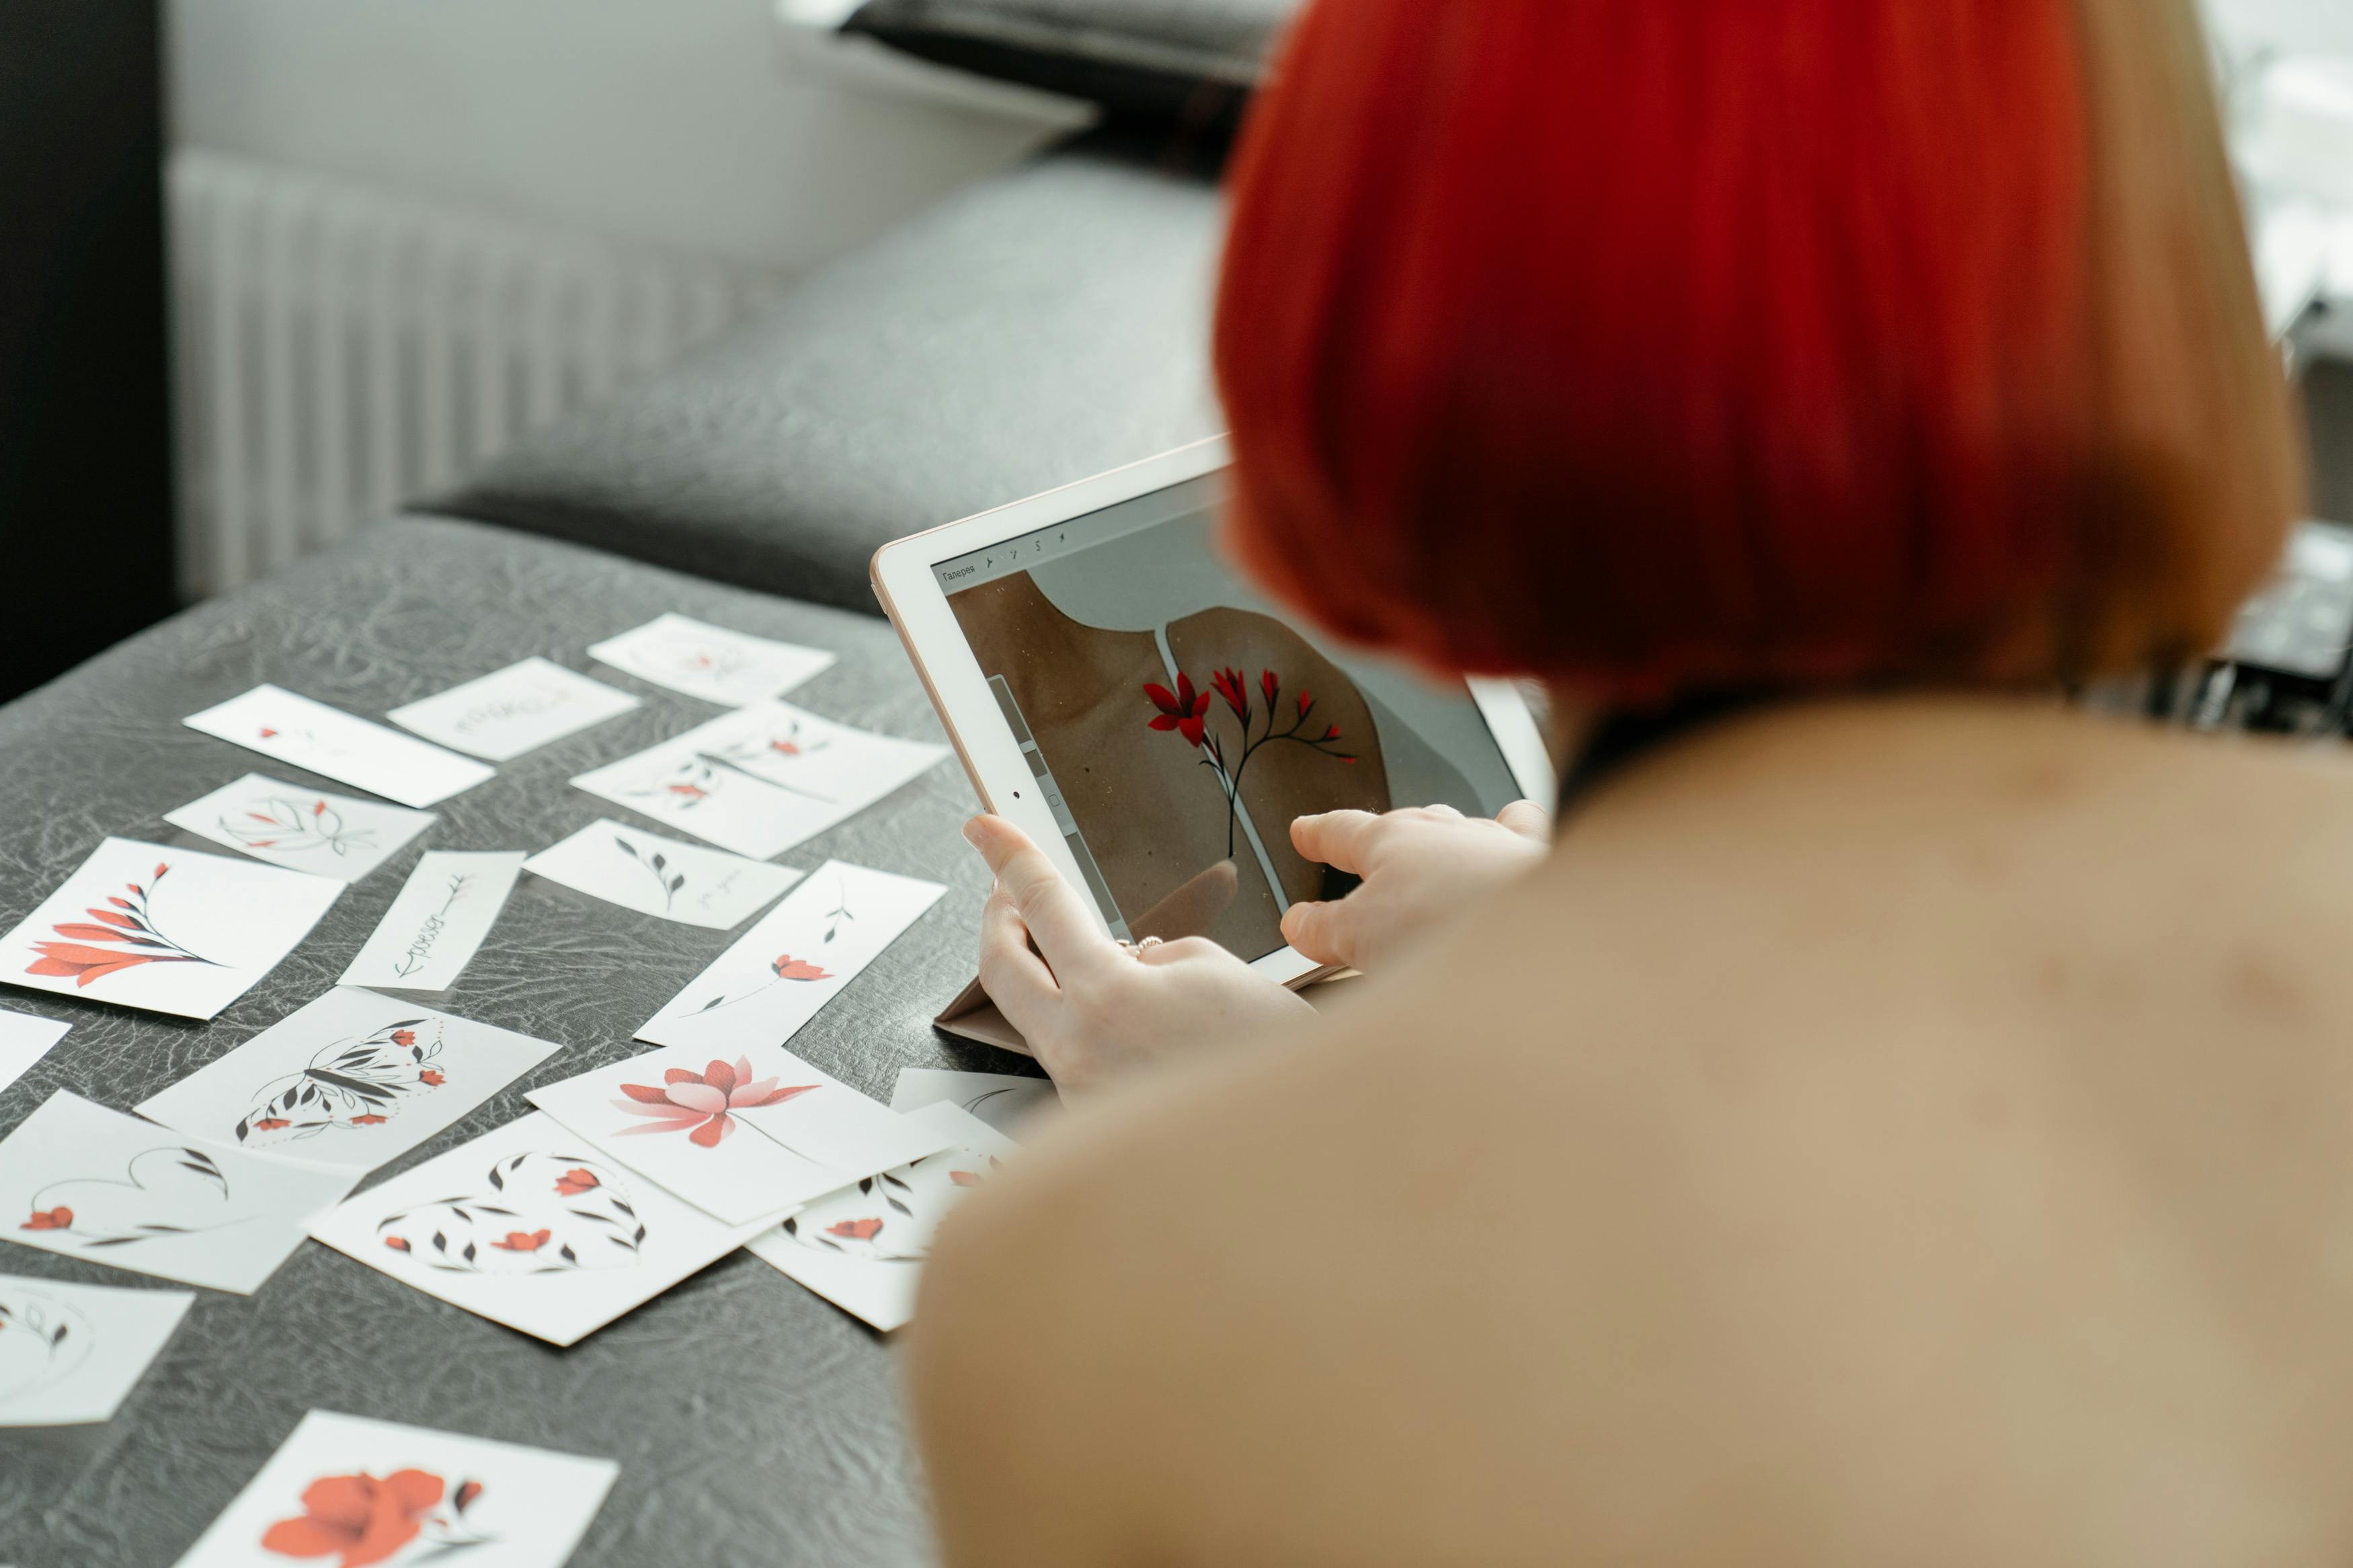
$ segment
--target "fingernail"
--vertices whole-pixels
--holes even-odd
[[[962,828],[962,835],[968,844],[977,848],[981,842],[983,817],[976,816],[965,821]]]

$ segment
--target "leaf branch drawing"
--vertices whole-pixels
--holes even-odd
[[[622,853],[649,874],[662,891],[665,911],[673,908],[673,899],[688,879],[683,872],[670,872],[665,853],[658,852],[645,856],[627,838],[616,833],[614,841]]]
[[[298,799],[273,795],[250,803],[240,815],[223,814],[217,820],[222,831],[248,849],[274,848],[287,853],[325,849],[339,857],[374,846],[375,829],[346,827],[343,814],[322,798],[312,797],[307,805]]]
[[[171,869],[170,861],[158,862],[144,886],[135,881],[123,884],[128,896],[107,896],[109,909],[89,908],[85,911],[95,923],[63,921],[52,926],[58,939],[33,944],[39,956],[26,971],[28,974],[74,979],[77,988],[86,987],[105,975],[151,963],[193,963],[226,967],[185,947],[163,932],[151,909],[151,893]]]
[[[1197,690],[1189,676],[1179,670],[1175,691],[1155,682],[1144,682],[1143,691],[1156,711],[1146,725],[1155,731],[1175,731],[1203,754],[1198,763],[1210,768],[1228,803],[1228,858],[1234,856],[1240,783],[1250,760],[1269,744],[1293,743],[1345,763],[1354,763],[1358,758],[1337,748],[1343,737],[1338,725],[1326,723],[1319,735],[1312,728],[1315,701],[1310,693],[1300,691],[1286,728],[1277,729],[1282,683],[1271,668],[1262,669],[1256,697],[1242,671],[1227,666],[1214,672],[1208,690]],[[1239,728],[1239,757],[1229,762],[1225,742],[1208,726],[1214,694],[1228,705]]]

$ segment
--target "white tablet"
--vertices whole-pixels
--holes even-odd
[[[1343,896],[1351,881],[1293,850],[1288,826],[1295,816],[1351,806],[1370,811],[1440,803],[1488,816],[1518,797],[1550,804],[1554,779],[1535,721],[1515,690],[1503,682],[1436,683],[1403,663],[1345,647],[1308,630],[1234,574],[1212,545],[1229,465],[1226,442],[1216,438],[889,544],[873,557],[873,586],[903,639],[986,807],[1020,826],[1091,898],[1107,931],[1122,939],[1205,934],[1285,984],[1310,977],[1316,968],[1282,941],[1279,920],[1289,902]]]

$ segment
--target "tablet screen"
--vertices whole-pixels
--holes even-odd
[[[934,564],[934,574],[1108,923],[1120,937],[1207,935],[1248,960],[1281,948],[1280,918],[1290,901],[1340,897],[1353,882],[1294,851],[1288,825],[1301,814],[1448,803],[1468,814],[1493,815],[1520,795],[1505,758],[1465,686],[1435,684],[1404,665],[1332,646],[1299,627],[1226,567],[1211,544],[1225,479],[1211,474]]]

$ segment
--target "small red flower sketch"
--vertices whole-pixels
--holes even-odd
[[[70,1230],[74,1217],[72,1208],[61,1205],[48,1210],[35,1210],[19,1228],[28,1231]]]
[[[976,1173],[959,1170],[954,1170],[949,1173],[949,1179],[956,1186],[967,1188],[976,1187],[981,1184],[981,1176]]]
[[[108,896],[109,909],[90,908],[84,911],[97,923],[60,922],[52,927],[59,940],[34,943],[39,956],[26,970],[27,974],[74,979],[77,989],[86,987],[108,974],[150,963],[197,963],[218,967],[217,963],[190,951],[162,933],[150,909],[150,892],[170,870],[170,862],[160,862],[144,886],[135,881],[124,884],[130,897]],[[91,945],[103,942],[119,945],[109,947]]]
[[[385,1116],[373,1114],[364,1114],[352,1119],[350,1124],[355,1126],[366,1126],[385,1124],[388,1120]]]
[[[713,1059],[700,1075],[682,1068],[666,1068],[662,1088],[623,1083],[620,1087],[628,1099],[613,1102],[617,1108],[636,1115],[655,1119],[649,1124],[624,1129],[623,1135],[687,1131],[691,1144],[714,1149],[737,1125],[732,1111],[779,1104],[821,1087],[812,1084],[778,1089],[776,1077],[754,1081],[748,1058],[739,1057],[733,1064]]]
[[[1345,763],[1355,763],[1356,757],[1335,749],[1343,735],[1335,724],[1326,724],[1320,734],[1312,732],[1313,696],[1302,691],[1287,729],[1276,729],[1282,682],[1274,670],[1262,668],[1255,698],[1244,672],[1228,666],[1212,674],[1209,692],[1196,694],[1189,677],[1179,671],[1176,693],[1155,682],[1145,682],[1143,690],[1156,710],[1147,726],[1156,731],[1176,731],[1204,754],[1199,764],[1210,768],[1229,803],[1229,858],[1234,854],[1240,779],[1251,757],[1270,742],[1293,742]],[[1206,723],[1213,695],[1224,701],[1239,725],[1240,752],[1230,763],[1224,742]],[[1262,709],[1264,728],[1252,737]]]
[[[424,1469],[406,1468],[380,1479],[365,1473],[327,1477],[313,1482],[301,1496],[301,1515],[273,1523],[261,1536],[260,1549],[276,1555],[301,1559],[334,1558],[338,1568],[363,1568],[389,1560],[421,1535],[442,1552],[486,1542],[491,1539],[472,1532],[460,1522],[465,1510],[482,1494],[479,1481],[462,1482],[447,1513],[440,1507],[448,1487],[442,1478]]]
[[[388,1248],[404,1253],[412,1252],[411,1244],[405,1238],[397,1236],[385,1237],[385,1244]]]
[[[779,954],[771,963],[771,968],[779,979],[798,982],[807,982],[834,978],[831,974],[820,966],[786,954]]]
[[[254,1121],[251,1125],[255,1131],[269,1131],[280,1130],[291,1125],[288,1120],[283,1118],[263,1118]]]
[[[839,1237],[861,1241],[871,1241],[883,1229],[885,1222],[880,1217],[867,1217],[839,1222],[827,1227],[826,1234]]]
[[[389,1038],[394,1045],[404,1047],[413,1047],[417,1041],[414,1029],[405,1028],[396,1028],[390,1032]]]
[[[710,759],[698,754],[677,764],[667,778],[654,777],[636,786],[619,789],[617,793],[631,798],[658,800],[676,809],[690,809],[713,795],[724,785],[724,776]]]
[[[419,1073],[419,1082],[425,1086],[437,1088],[444,1085],[446,1081],[444,1075],[436,1069],[426,1069]]]
[[[548,1229],[543,1228],[533,1232],[509,1232],[502,1238],[493,1239],[489,1245],[500,1250],[521,1253],[535,1253],[550,1240],[552,1232]]]
[[[556,1182],[554,1190],[561,1195],[570,1197],[596,1188],[602,1184],[595,1173],[585,1168],[575,1167],[564,1173]]]
[[[250,802],[240,814],[225,814],[216,820],[221,830],[248,849],[274,848],[289,852],[325,849],[341,858],[354,849],[373,847],[375,830],[369,828],[347,828],[342,813],[320,797],[266,796]]]

